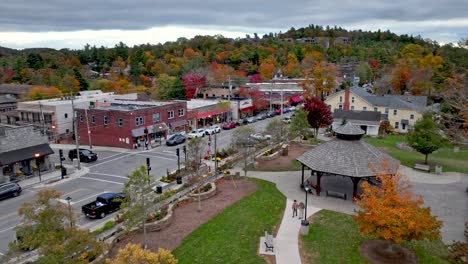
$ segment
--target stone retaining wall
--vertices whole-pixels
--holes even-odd
[[[147,231],[152,232],[154,232],[162,230],[167,227],[170,226],[173,220],[173,206],[174,208],[175,204],[169,204],[167,210],[167,215],[160,220],[159,220],[152,222],[146,223],[146,227]]]
[[[211,182],[211,188],[209,191],[198,194],[193,193],[193,192],[188,195],[191,201],[198,201],[198,197],[200,196],[200,200],[203,200],[208,199],[216,195],[216,186],[214,182]]]

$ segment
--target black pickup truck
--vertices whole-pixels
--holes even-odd
[[[125,193],[103,193],[96,198],[96,200],[88,204],[82,206],[82,212],[87,216],[91,218],[104,218],[108,214],[115,211],[119,210],[122,202],[125,198]]]

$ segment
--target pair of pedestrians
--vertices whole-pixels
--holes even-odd
[[[298,216],[297,212],[299,208],[299,215],[298,219],[303,219],[304,217],[304,212],[305,206],[303,202],[297,203],[297,199],[296,201],[295,199],[292,205],[293,213],[292,217]]]

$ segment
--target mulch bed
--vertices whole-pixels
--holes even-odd
[[[148,246],[149,251],[157,252],[159,247],[173,251],[178,246],[179,246],[182,240],[193,231],[216,215],[224,209],[247,195],[255,191],[257,187],[254,182],[244,179],[236,180],[237,190],[230,179],[221,179],[216,182],[217,194],[211,198],[201,201],[202,211],[198,213],[198,202],[188,202],[180,203],[174,210],[174,218],[172,224],[167,228],[158,232],[147,232]],[[108,257],[112,258],[116,256],[119,249],[123,247],[128,243],[143,244],[143,231],[138,231],[127,235],[122,238],[110,249]]]
[[[394,244],[393,247],[393,252],[389,253],[386,249],[390,242],[381,240],[367,240],[360,246],[359,251],[362,256],[372,264],[393,264],[397,263],[406,264],[414,264],[418,263],[415,253],[404,247],[400,245]]]
[[[273,160],[267,161],[258,161],[258,169],[263,169],[267,168],[276,169],[280,169],[289,168],[291,165],[292,161],[310,149],[312,147],[306,146],[302,146],[294,144],[290,144],[288,152],[288,156],[280,156],[277,158]]]

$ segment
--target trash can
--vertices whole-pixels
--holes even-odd
[[[156,185],[156,193],[161,194],[162,192],[162,186],[158,185],[157,187]]]
[[[63,177],[67,175],[67,170],[63,165],[61,168],[61,176]]]
[[[177,176],[176,179],[177,184],[182,184],[182,177],[181,176]]]

